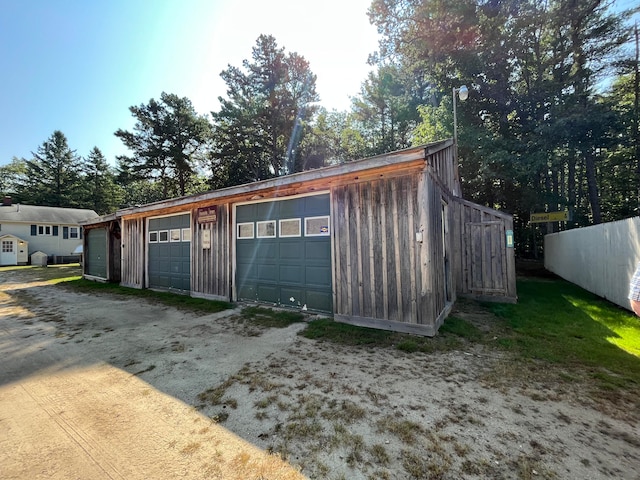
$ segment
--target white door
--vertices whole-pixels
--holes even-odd
[[[3,239],[0,244],[0,265],[17,265],[17,248],[16,241],[12,239]]]

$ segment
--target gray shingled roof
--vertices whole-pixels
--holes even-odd
[[[29,205],[19,204],[14,204],[9,206],[0,205],[0,223],[16,222],[27,223],[58,224],[66,224],[73,225],[99,216],[94,210]]]

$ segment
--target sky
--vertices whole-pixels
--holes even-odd
[[[244,59],[249,59],[260,34],[273,35],[279,46],[303,56],[310,62],[310,69],[317,76],[316,89],[321,99],[320,104],[327,109],[348,110],[351,97],[358,95],[361,84],[373,68],[367,64],[367,57],[377,49],[378,34],[366,15],[370,0],[0,0],[0,166],[9,163],[13,157],[32,158],[32,154],[56,130],[63,131],[76,154],[86,157],[94,146],[100,148],[110,163],[115,165],[115,156],[129,153],[114,133],[118,129],[132,130],[135,122],[128,107],[144,104],[166,92],[189,98],[199,114],[207,114],[218,109],[218,96],[226,97],[226,86],[219,74],[230,65],[240,67]]]

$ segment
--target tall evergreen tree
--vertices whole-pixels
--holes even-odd
[[[197,160],[202,153],[208,138],[210,125],[206,117],[197,114],[191,102],[188,98],[162,92],[160,100],[151,99],[147,105],[133,106],[129,108],[136,121],[133,131],[120,130],[114,132],[133,153],[131,157],[124,156],[119,159],[124,168],[139,179],[153,179],[161,184],[163,197],[168,198],[177,195],[184,196],[189,189],[189,185],[195,173]]]
[[[411,133],[418,123],[419,117],[416,106],[421,103],[422,97],[418,101],[417,92],[410,87],[416,80],[411,78],[397,65],[382,64],[375,73],[371,71],[362,85],[360,95],[355,97],[352,101],[352,111],[355,118],[359,123],[368,141],[367,155],[374,155],[408,147],[411,143]]]
[[[13,157],[10,163],[6,165],[0,166],[0,196],[11,196],[15,202],[22,201],[19,197],[18,194],[21,185],[25,183],[26,173],[27,168],[25,159],[16,157]]]
[[[80,174],[81,168],[81,159],[69,147],[66,136],[60,131],[56,130],[33,154],[33,159],[26,161],[26,169],[24,182],[19,189],[19,195],[24,203],[47,206],[70,207],[81,207],[83,203],[82,187]]]
[[[607,0],[555,0],[547,2],[514,0],[481,2],[476,0],[430,0],[418,2],[411,0],[373,0],[369,15],[383,34],[380,50],[381,59],[390,58],[433,83],[442,98],[450,98],[453,87],[467,84],[471,91],[468,101],[458,104],[458,117],[461,172],[465,195],[481,203],[511,211],[516,215],[516,230],[524,232],[530,211],[569,209],[580,223],[598,223],[602,217],[598,184],[603,149],[609,145],[613,118],[608,109],[597,101],[596,87],[616,59],[629,32],[624,22],[630,12],[614,12]],[[434,125],[419,127],[418,132],[433,131]],[[424,111],[426,121],[434,120]]]
[[[285,53],[285,49],[278,46],[274,37],[261,34],[252,51],[252,58],[243,62],[242,68],[230,66],[220,74],[227,85],[227,98],[220,97],[221,109],[217,112],[212,112],[214,126],[213,135],[213,146],[210,159],[213,172],[212,185],[216,187],[244,183],[292,172],[306,162],[300,160],[301,151],[300,146],[305,130],[305,124],[312,116],[316,107],[312,104],[318,100],[315,89],[316,78],[305,59],[296,53]]]
[[[116,184],[115,175],[109,166],[104,156],[98,147],[94,147],[85,160],[83,173],[84,205],[87,208],[91,208],[101,215],[114,212],[120,205],[123,193],[121,187]]]

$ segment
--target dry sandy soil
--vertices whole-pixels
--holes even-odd
[[[512,362],[486,345],[430,354],[403,352],[393,348],[348,347],[306,339],[298,334],[305,326],[304,322],[282,329],[260,327],[242,319],[239,309],[211,315],[194,314],[146,301],[107,294],[86,294],[38,282],[32,274],[17,270],[0,273],[0,473],[2,479],[72,478],[83,479],[153,478],[276,479],[640,479],[640,412],[626,410],[623,404],[590,397],[581,382],[557,382],[557,372],[545,372],[533,366],[514,376]],[[492,318],[469,303],[456,313],[480,324]]]

